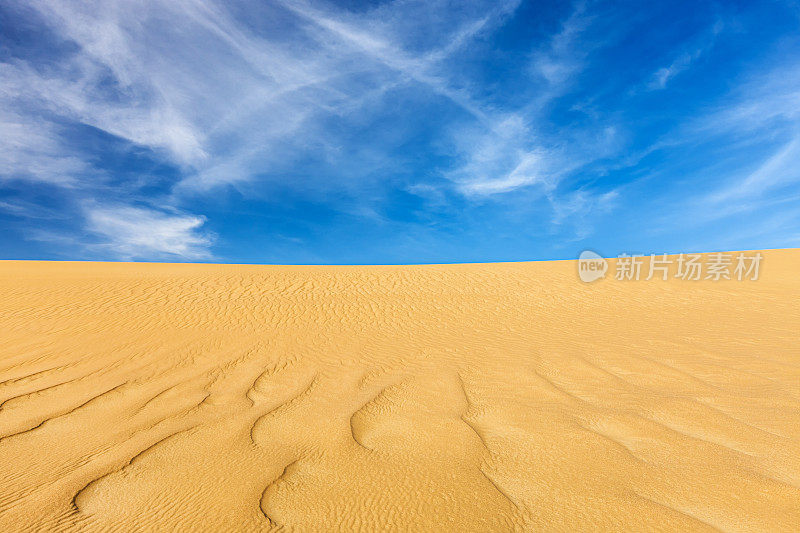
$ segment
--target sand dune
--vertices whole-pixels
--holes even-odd
[[[522,530],[652,530],[797,531],[800,514],[800,250],[766,251],[759,281],[579,282],[575,262],[393,267],[305,267],[29,262],[0,262],[0,530],[186,530],[209,531],[292,529],[302,531],[376,529],[479,531]]]

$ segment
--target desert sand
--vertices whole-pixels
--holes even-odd
[[[427,266],[315,267],[3,261],[0,269],[0,531],[69,530],[249,531],[268,530],[422,530],[483,531],[524,530],[652,530],[797,531],[800,515],[800,250],[766,250],[758,281],[579,281],[575,261]]]

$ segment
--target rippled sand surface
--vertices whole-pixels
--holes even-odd
[[[575,262],[385,267],[314,267],[26,262],[0,262],[0,531],[49,530],[341,530],[654,530],[797,531],[800,517],[800,250],[765,251],[759,281],[578,281]]]

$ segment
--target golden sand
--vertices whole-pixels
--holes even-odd
[[[765,251],[759,281],[579,281],[575,262],[383,267],[315,267],[29,262],[0,262],[0,530],[265,530],[284,526],[301,531],[376,529],[478,531],[521,530],[661,530],[797,531],[800,517],[800,250]]]

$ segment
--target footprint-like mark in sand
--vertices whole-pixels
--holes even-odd
[[[128,462],[117,468],[113,469],[106,473],[92,480],[79,490],[75,494],[71,500],[71,506],[76,514],[81,512],[85,498],[90,497],[91,490],[104,480],[112,476],[123,473],[124,471],[154,452],[154,450],[168,442],[193,431],[198,426],[191,426],[191,427],[172,433],[160,439],[154,443],[143,449],[130,458]]]
[[[306,398],[311,395],[313,391],[319,383],[319,374],[315,372],[301,389],[282,401],[279,402],[258,417],[252,424],[249,432],[251,444],[258,445],[258,435],[262,426],[267,420],[284,412],[299,404]]]
[[[294,363],[294,359],[282,359],[264,369],[262,373],[258,375],[244,395],[251,403],[251,407],[255,407],[257,404],[262,403],[270,397],[270,383],[274,380],[275,376],[289,369]]]
[[[471,399],[461,374],[457,373],[458,382],[466,404],[465,408],[461,415],[461,419],[472,431],[480,441],[488,456],[486,463],[490,463],[493,459],[493,453],[489,446],[486,438],[483,433],[479,428],[470,418],[480,411]],[[524,510],[509,493],[506,489],[501,486],[487,471],[486,464],[480,466],[480,472],[484,477],[504,499],[506,499],[519,513],[524,513]]]
[[[270,526],[280,528],[285,526],[273,518],[269,509],[269,499],[280,487],[288,482],[287,478],[297,471],[299,460],[295,460],[285,466],[280,475],[267,485],[262,494],[259,503],[259,509],[268,522]]]
[[[353,412],[349,420],[350,429],[353,440],[358,446],[368,451],[375,451],[374,447],[370,442],[372,437],[387,416],[391,416],[392,410],[398,403],[395,397],[405,388],[405,382],[401,381],[384,387]]]

